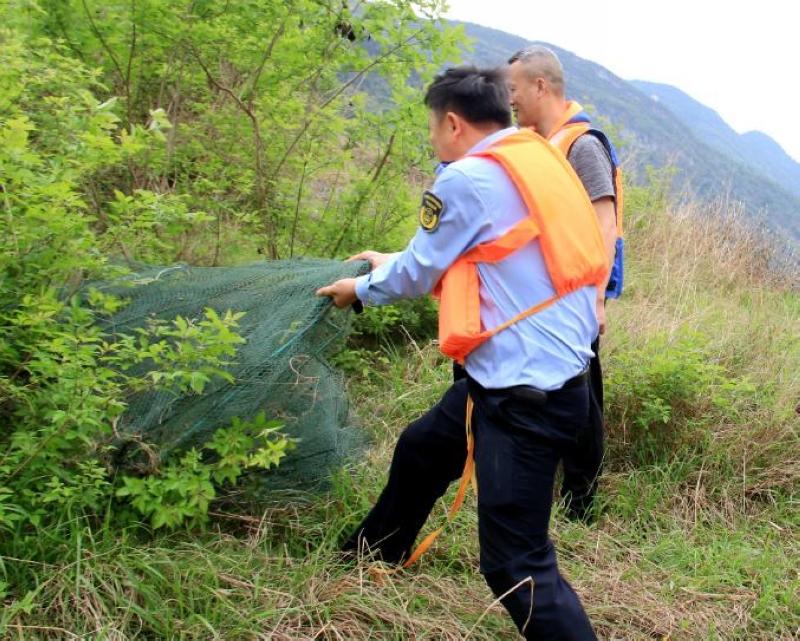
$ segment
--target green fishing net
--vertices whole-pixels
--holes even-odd
[[[217,378],[199,395],[147,391],[133,397],[117,426],[119,451],[130,459],[131,445],[145,443],[162,457],[203,444],[216,431],[230,425],[234,417],[248,421],[263,412],[268,419],[280,419],[285,434],[299,441],[277,470],[266,475],[271,486],[298,487],[325,480],[338,465],[361,444],[357,430],[349,424],[347,399],[341,375],[326,361],[329,355],[342,345],[349,327],[350,312],[335,309],[328,298],[315,297],[315,289],[344,277],[352,277],[368,271],[368,264],[309,259],[275,260],[234,267],[138,267],[118,283],[104,285],[103,290],[126,300],[127,304],[103,325],[108,333],[130,334],[153,319],[201,318],[207,306],[222,314],[229,310],[243,313],[237,332],[247,341],[239,347],[234,364],[226,369],[234,376],[233,384]]]

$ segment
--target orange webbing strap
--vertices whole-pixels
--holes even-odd
[[[448,512],[446,523],[429,534],[417,547],[408,559],[403,563],[402,567],[407,568],[415,563],[431,546],[435,540],[456,515],[463,503],[469,483],[471,482],[477,494],[477,482],[474,475],[474,438],[472,430],[472,418],[474,403],[469,394],[467,398],[465,423],[467,442],[467,457],[455,499]]]
[[[554,295],[512,318],[498,326],[488,331],[489,336],[493,336],[501,331],[522,320],[547,308],[561,298],[559,295]]]

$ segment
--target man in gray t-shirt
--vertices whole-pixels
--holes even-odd
[[[579,435],[578,445],[570,455],[565,456],[563,462],[564,472],[562,486],[562,494],[568,514],[573,519],[588,520],[592,513],[591,509],[602,468],[604,452],[604,410],[603,385],[598,336],[591,346],[595,356],[590,360],[589,369],[590,408],[587,429]],[[597,211],[598,203],[610,200],[617,202],[613,177],[614,167],[606,148],[595,135],[588,133],[579,137],[572,146],[567,156],[568,160],[583,184]],[[601,334],[605,332],[605,300],[598,300],[598,314]],[[610,234],[616,241],[616,216],[613,229],[608,224],[603,233],[608,247]]]
[[[590,134],[584,134],[575,141],[570,150],[567,157],[569,162],[581,180],[590,199],[593,203],[605,197],[616,199],[613,177],[613,164],[605,148],[598,138]]]
[[[568,113],[569,104],[565,97],[563,69],[556,55],[545,47],[533,46],[514,55],[509,61],[509,78],[512,106],[520,126],[532,127],[541,135],[551,139],[560,133]],[[587,423],[578,435],[577,445],[564,459],[564,477],[562,492],[569,517],[580,519],[589,519],[603,460],[603,389],[598,336],[592,346],[594,355],[589,365],[590,406]],[[574,140],[567,153],[567,159],[582,182],[595,209],[609,260],[609,273],[614,260],[617,236],[614,164],[605,146],[597,136],[589,131]],[[606,331],[605,304],[606,282],[598,289],[597,314],[600,335]]]

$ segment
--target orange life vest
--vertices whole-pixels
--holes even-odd
[[[500,237],[481,244],[462,254],[442,277],[434,293],[440,298],[439,321],[439,339],[441,352],[462,363],[468,354],[491,337],[517,322],[550,306],[560,298],[587,285],[601,285],[609,268],[596,215],[581,182],[563,155],[551,144],[530,129],[524,129],[507,136],[485,150],[471,155],[492,160],[500,164],[516,187],[529,214]],[[478,263],[498,263],[535,239],[539,240],[544,261],[555,291],[554,295],[496,327],[488,329],[483,328],[480,317],[480,281]]]
[[[598,130],[593,129],[589,120],[580,104],[574,101],[568,101],[565,112],[553,128],[548,139],[554,145],[567,157],[572,146],[579,137],[588,132],[593,131],[600,134]],[[615,203],[617,234],[620,239],[623,235],[623,196],[622,179],[615,153],[603,134],[601,140],[612,158],[612,163],[614,167],[614,177]]]

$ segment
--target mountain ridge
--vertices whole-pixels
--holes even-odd
[[[618,131],[622,147],[621,154],[626,171],[636,180],[644,179],[648,166],[657,167],[675,166],[676,170],[676,186],[703,199],[728,198],[744,202],[749,216],[764,218],[772,229],[800,241],[800,177],[794,184],[791,165],[775,164],[783,170],[759,169],[752,159],[761,158],[761,166],[773,166],[765,160],[778,149],[791,160],[774,140],[761,132],[739,135],[713,110],[676,88],[646,81],[627,81],[600,65],[550,43],[530,40],[499,30],[468,22],[448,21],[453,25],[461,25],[472,42],[472,49],[465,52],[463,62],[486,66],[502,65],[515,52],[531,44],[542,44],[554,50],[564,65],[568,96],[585,104],[604,121],[610,121],[612,130]],[[689,105],[678,110],[679,97]],[[728,132],[735,134],[738,146],[733,143]],[[658,100],[651,96],[659,87]],[[646,84],[651,93],[636,84]]]
[[[741,134],[735,131],[718,113],[687,94],[679,88],[670,85],[639,80],[630,80],[632,84],[665,106],[686,124],[701,141],[724,152],[742,162],[755,171],[776,182],[800,198],[800,164],[793,160],[777,141],[761,131],[751,131]]]

